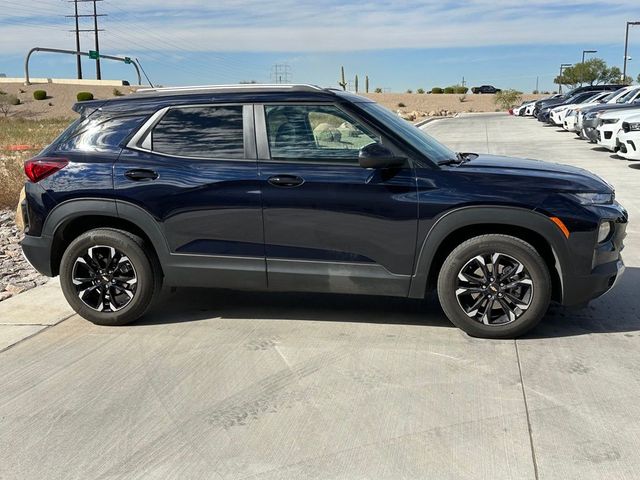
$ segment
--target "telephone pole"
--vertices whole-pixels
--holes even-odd
[[[71,17],[75,18],[75,28],[74,33],[75,31],[76,45],[76,52],[81,52],[80,40],[79,19],[78,4],[78,0],[73,0],[74,6],[74,15],[66,15],[66,17]],[[77,54],[76,58],[77,62],[77,79],[83,79],[82,73],[81,56]]]
[[[101,80],[101,74],[99,42],[99,32],[104,31],[98,27],[98,17],[103,17],[107,15],[97,13],[97,2],[102,0],[68,0],[73,1],[75,9],[75,14],[67,17],[75,17],[76,48],[79,53],[80,49],[80,41],[79,34],[82,32],[94,33],[96,70],[96,79]],[[78,3],[93,3],[93,13],[87,14],[78,14]],[[93,18],[93,28],[87,29],[83,29],[79,28],[79,18]],[[78,78],[82,78],[81,66],[80,61],[80,55],[77,56],[78,72]]]

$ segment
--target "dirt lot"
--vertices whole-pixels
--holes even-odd
[[[439,112],[445,110],[452,113],[471,112],[495,112],[498,108],[495,103],[495,95],[480,95],[468,94],[464,95],[456,94],[431,94],[383,93],[379,94],[373,93],[363,95],[377,102],[394,111],[399,110],[405,112],[419,111],[420,112]],[[536,100],[544,97],[547,95],[537,95],[527,94],[522,96],[522,100]],[[399,105],[404,103],[405,107]]]
[[[22,105],[14,106],[9,114],[9,117],[19,117],[39,120],[57,118],[75,118],[76,114],[70,109],[76,101],[76,94],[82,91],[91,92],[96,99],[114,98],[114,88],[118,89],[121,94],[128,94],[134,90],[130,87],[91,86],[83,85],[37,84],[26,86],[20,83],[0,83],[0,91],[18,96]],[[33,97],[34,90],[46,90],[48,98],[37,102]]]

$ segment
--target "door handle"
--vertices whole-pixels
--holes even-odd
[[[292,175],[277,175],[269,178],[268,183],[274,186],[281,187],[296,187],[301,185],[304,183],[304,179],[298,176]]]
[[[154,180],[159,177],[158,173],[152,170],[144,169],[134,169],[126,171],[124,175],[129,179],[133,181],[145,181]]]

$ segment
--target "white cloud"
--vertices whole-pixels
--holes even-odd
[[[367,50],[397,48],[469,47],[517,44],[540,44],[583,43],[587,45],[622,42],[626,20],[639,15],[638,0],[583,1],[521,0],[475,0],[446,2],[441,0],[352,1],[236,0],[211,1],[207,0],[105,0],[101,6],[110,16],[104,22],[103,44],[115,49],[142,48],[164,51],[199,51],[220,52],[251,51],[286,51],[290,52]],[[19,53],[37,44],[55,46],[71,43],[68,34],[55,28],[18,25],[4,27],[0,24],[1,31],[0,53]],[[60,11],[60,0],[41,0],[44,9],[30,20],[26,12],[7,9],[0,22],[11,25],[12,21],[43,22],[42,11],[46,14]]]

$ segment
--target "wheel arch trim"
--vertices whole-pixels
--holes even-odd
[[[569,268],[569,253],[566,239],[558,227],[546,216],[536,211],[517,207],[497,206],[469,206],[449,211],[440,216],[430,228],[419,247],[409,294],[410,298],[423,298],[426,292],[431,269],[437,253],[445,240],[451,235],[468,227],[487,225],[498,225],[506,227],[514,227],[531,231],[541,237],[548,243],[554,258],[554,266],[560,282],[560,298],[564,297],[563,270]]]

